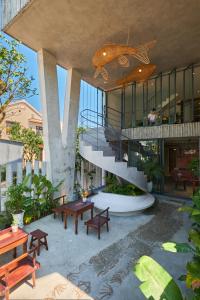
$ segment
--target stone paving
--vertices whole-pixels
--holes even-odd
[[[139,284],[132,271],[134,264],[141,255],[150,255],[160,263],[177,279],[184,271],[185,262],[189,259],[189,254],[175,254],[162,251],[161,246],[162,242],[172,240],[185,242],[187,238],[187,231],[190,225],[187,216],[176,211],[180,204],[162,201],[142,214],[137,215],[130,217],[117,217],[111,216],[111,224],[110,232],[102,232],[102,237],[99,242],[96,235],[93,231],[87,236],[85,232],[84,222],[79,222],[79,235],[75,235],[72,221],[68,221],[69,227],[65,232],[61,220],[53,220],[52,216],[44,218],[26,227],[27,231],[39,228],[49,233],[48,239],[49,243],[49,251],[42,250],[40,257],[38,259],[41,263],[42,268],[37,272],[37,287],[33,290],[26,282],[11,293],[11,299],[62,299],[129,300],[140,300],[145,299],[138,288]],[[181,289],[185,290],[185,285],[177,281]],[[88,218],[88,215],[84,215],[84,220]]]

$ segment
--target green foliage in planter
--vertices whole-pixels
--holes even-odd
[[[186,212],[188,213],[190,218],[193,222],[192,227],[189,232],[188,237],[189,243],[185,243],[167,242],[162,245],[163,249],[170,252],[187,253],[191,252],[193,255],[192,260],[187,263],[186,268],[186,274],[180,276],[179,280],[183,280],[186,282],[186,286],[191,289],[193,293],[192,298],[183,297],[178,287],[174,282],[173,278],[157,263],[149,257],[141,257],[138,262],[134,268],[134,272],[137,277],[143,283],[139,286],[141,290],[147,299],[158,300],[164,299],[168,300],[175,299],[183,299],[200,300],[200,189],[198,192],[192,197],[193,203],[193,207],[189,206],[184,206],[179,209],[179,211]]]
[[[16,214],[20,213],[24,210],[25,200],[26,202],[26,197],[25,193],[30,191],[30,190],[27,186],[27,184],[29,180],[29,176],[26,176],[23,181],[22,183],[15,185],[14,184],[9,187],[7,193],[8,200],[7,200],[5,204],[6,208],[6,211],[11,214]]]
[[[132,184],[128,183],[120,183],[117,179],[115,175],[111,174],[110,174],[105,178],[106,182],[106,186],[103,190],[103,192],[108,193],[121,194],[119,195],[135,196],[142,195],[145,193],[137,187]]]
[[[155,159],[148,159],[148,160],[143,162],[143,168],[145,175],[147,175],[148,180],[151,181],[159,181],[162,177],[164,175],[164,171],[162,167],[159,162]]]
[[[31,220],[35,220],[52,212],[52,208],[56,206],[56,204],[53,200],[53,196],[56,191],[58,191],[59,188],[63,181],[58,184],[58,185],[54,187],[51,181],[50,181],[45,177],[47,176],[38,175],[34,175],[32,178],[31,196],[30,197],[26,199],[25,208],[25,224],[27,221],[27,223],[31,221]]]

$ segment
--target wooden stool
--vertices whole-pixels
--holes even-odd
[[[34,231],[29,234],[33,237],[31,237],[30,248],[29,246],[30,250],[34,245],[34,243],[33,242],[37,240],[37,254],[39,257],[40,253],[40,246],[43,245],[47,248],[45,249],[48,250],[48,246],[47,239],[48,234],[44,232],[39,229],[38,229]],[[44,239],[44,241],[41,240]]]

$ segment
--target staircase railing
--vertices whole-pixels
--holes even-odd
[[[82,136],[83,140],[92,146],[94,150],[99,150],[106,151],[108,147],[105,143],[108,142],[110,147],[108,148],[112,149],[112,153],[109,153],[115,156],[116,161],[123,161],[127,160],[128,155],[129,151],[128,146],[129,148],[129,141],[135,144],[135,149],[141,149],[140,144],[136,141],[132,140],[124,134],[123,134],[121,130],[121,126],[119,123],[119,118],[117,113],[121,113],[116,110],[111,111],[113,108],[109,108],[105,114],[99,113],[93,110],[89,109],[85,109],[80,113],[81,126],[86,129]],[[131,166],[138,167],[138,162],[135,161],[135,164]]]

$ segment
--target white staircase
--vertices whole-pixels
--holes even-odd
[[[144,191],[148,190],[147,189],[147,181],[144,172],[138,171],[136,167],[128,167],[127,162],[121,161],[116,161],[116,153],[112,148],[110,143],[106,141],[105,133],[107,128],[98,126],[94,128],[87,128],[85,133],[80,137],[80,153],[82,156],[84,158],[95,165],[107,171],[116,175],[133,184]]]

